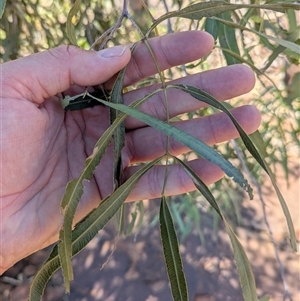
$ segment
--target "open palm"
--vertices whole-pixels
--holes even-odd
[[[85,159],[90,155],[96,142],[109,125],[109,112],[107,107],[99,106],[79,111],[63,111],[58,101],[60,93],[75,94],[82,92],[85,86],[93,86],[104,82],[107,89],[112,86],[115,74],[128,64],[125,80],[125,87],[155,73],[156,69],[145,45],[141,44],[131,57],[129,48],[119,46],[109,53],[86,51],[70,46],[64,46],[16,60],[2,65],[1,91],[1,134],[0,138],[1,156],[1,228],[0,273],[7,269],[20,259],[56,241],[62,222],[60,204],[67,182],[79,175],[83,168]],[[169,35],[151,40],[151,45],[162,70],[195,60],[205,55],[212,49],[213,39],[206,33],[194,31]],[[254,86],[254,76],[249,69],[240,65],[205,72],[179,79],[174,82],[198,86],[222,101],[247,92]],[[144,162],[153,159],[165,153],[165,136],[135,119],[129,117],[126,121],[126,145],[122,152],[124,173],[127,178],[138,168],[130,163]],[[222,113],[210,116],[174,124],[205,142],[213,144],[236,137],[237,133],[227,117]],[[76,221],[93,208],[112,191],[112,155],[108,149],[92,180],[85,184],[86,188],[76,216]],[[155,165],[138,183],[130,195],[128,201],[158,197],[161,193],[164,174],[164,167]],[[174,165],[170,169],[166,190],[166,194],[177,194],[193,190],[194,186],[180,166]],[[169,102],[171,116],[198,109],[203,105],[186,94],[169,89]],[[259,126],[260,116],[257,110],[251,106],[245,106],[232,110],[234,115],[248,133],[253,131]],[[223,174],[219,167],[201,159],[188,162],[207,184],[217,181]],[[142,110],[161,119],[166,118],[164,98],[158,94],[143,105]],[[128,104],[155,89],[154,85],[129,92],[124,95],[124,102]],[[175,141],[171,141],[171,152],[176,155],[188,151],[185,147]]]

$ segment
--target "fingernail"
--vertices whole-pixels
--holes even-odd
[[[117,46],[109,48],[108,48],[98,51],[98,55],[103,58],[106,58],[119,57],[123,55],[126,49],[126,46]]]

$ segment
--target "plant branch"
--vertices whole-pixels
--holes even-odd
[[[169,17],[167,20],[167,23],[168,33],[172,33],[173,32],[170,19]],[[167,6],[166,0],[164,0],[162,1],[164,6],[167,13],[169,13],[168,4]]]
[[[114,26],[113,26],[107,30],[98,38],[96,40],[91,46],[90,49],[93,49],[97,44],[101,43],[100,47],[98,48],[102,49],[105,48],[106,44],[112,39],[116,31],[121,27],[123,19],[128,17],[129,13],[128,12],[128,0],[123,0],[123,7],[122,12],[120,16]]]
[[[140,29],[139,27],[132,18],[130,14],[128,12],[127,18],[132,22],[133,26],[137,29],[141,36],[143,41],[147,47],[149,51],[153,61],[156,67],[158,75],[159,75],[164,95],[166,111],[166,122],[169,123],[170,116],[169,112],[168,97],[166,89],[166,84],[165,79],[163,73],[160,69],[154,54],[150,45],[148,42],[147,38]],[[166,145],[166,167],[163,185],[162,191],[162,195],[164,195],[164,193],[167,181],[168,167],[168,160],[170,144],[170,138],[171,137],[167,136]]]

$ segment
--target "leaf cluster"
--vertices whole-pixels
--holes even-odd
[[[125,118],[131,116],[145,123],[186,146],[196,154],[220,166],[227,176],[245,190],[252,200],[252,189],[238,167],[234,165],[228,160],[233,151],[224,155],[215,149],[170,124],[169,115],[164,122],[138,110],[139,106],[157,93],[163,92],[168,107],[167,89],[178,89],[209,105],[208,111],[221,110],[230,118],[240,135],[240,146],[243,152],[251,155],[249,163],[260,167],[267,173],[271,180],[286,218],[290,234],[292,249],[296,249],[295,233],[288,208],[277,186],[275,178],[269,166],[267,144],[263,142],[262,135],[258,132],[251,136],[247,135],[226,106],[207,93],[193,86],[165,84],[165,76],[157,66],[158,76],[157,80],[161,82],[161,88],[135,101],[129,106],[123,105],[123,81],[126,68],[119,73],[111,92],[84,93],[74,97],[66,96],[61,102],[63,110],[79,110],[101,104],[110,108],[111,125],[96,143],[92,154],[86,159],[84,168],[79,177],[69,182],[61,202],[61,206],[64,217],[64,223],[60,233],[60,240],[32,282],[29,300],[41,300],[45,286],[55,271],[61,267],[64,275],[66,291],[70,292],[70,282],[73,278],[72,257],[82,250],[115,215],[123,216],[122,212],[125,201],[133,187],[146,172],[161,161],[171,159],[180,164],[193,181],[196,188],[223,222],[230,239],[238,270],[243,294],[245,300],[258,300],[254,276],[245,252],[222,209],[211,191],[184,161],[171,155],[167,141],[165,155],[151,162],[146,163],[130,178],[126,182],[122,181],[121,151],[125,144]],[[150,20],[150,26],[142,28],[135,22],[128,11],[127,0],[123,1],[120,14],[111,9],[107,14],[107,5],[105,1],[84,1],[76,0],[73,5],[67,1],[58,1],[52,4],[50,15],[45,13],[47,6],[43,1],[21,1],[0,2],[0,15],[4,21],[0,28],[3,33],[1,53],[3,61],[14,59],[28,51],[37,51],[58,45],[68,40],[72,43],[83,48],[104,48],[109,43],[120,42],[128,42],[128,32],[135,43],[132,52],[138,43],[145,43],[156,65],[156,60],[147,41],[150,36],[158,35],[159,26],[170,31],[170,20],[174,20],[174,29],[178,27],[182,19],[192,28],[201,28],[211,33],[216,41],[216,47],[223,56],[225,64],[246,63],[254,70],[259,77],[265,76],[266,71],[280,54],[286,53],[291,61],[299,60],[299,26],[296,25],[294,13],[300,6],[289,1],[282,2],[274,1],[264,4],[234,4],[224,1],[199,2],[185,6],[174,1],[175,10],[154,18],[150,10],[145,9]],[[163,188],[159,216],[162,244],[173,300],[188,300],[188,293],[179,250],[176,229]],[[94,172],[110,143],[114,145],[114,155],[113,172],[114,191],[74,227],[74,216],[84,190],[84,182],[92,179]],[[257,68],[244,41],[247,32],[256,36],[260,44],[271,51],[264,68]],[[276,34],[278,30],[272,21],[264,18],[265,11],[289,15],[289,29]],[[179,72],[190,70],[196,71],[207,63],[208,59],[196,65],[183,66]],[[37,38],[32,40],[21,39],[24,34]],[[283,100],[282,93],[275,88],[278,98]],[[291,106],[295,100],[284,100]],[[168,75],[172,77],[172,70]],[[266,79],[272,83],[271,78]],[[120,225],[124,223],[121,218]]]

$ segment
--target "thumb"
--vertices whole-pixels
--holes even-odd
[[[64,45],[50,50],[38,53],[19,59],[2,64],[2,78],[3,96],[11,98],[25,99],[39,104],[48,98],[66,90],[74,85],[83,86],[91,86],[103,83],[124,67],[129,61],[131,56],[129,48],[125,46],[118,46],[98,51],[100,52],[83,50],[74,46],[68,46]]]

